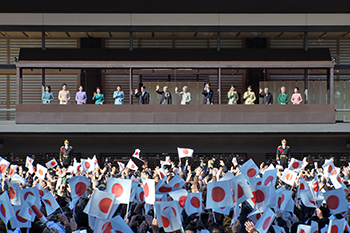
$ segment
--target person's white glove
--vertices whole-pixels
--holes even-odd
[[[277,161],[277,162],[280,166],[280,161],[278,160]]]

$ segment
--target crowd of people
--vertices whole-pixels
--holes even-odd
[[[54,159],[48,162],[45,168],[38,164],[34,170],[34,160],[27,157],[26,168],[0,159],[0,172],[3,178],[0,200],[0,232],[53,232],[66,233],[75,232],[138,233],[181,232],[192,233],[199,232],[222,233],[311,233],[320,232],[337,233],[348,232],[347,212],[348,208],[349,166],[335,167],[332,159],[326,160],[324,164],[308,163],[306,159],[302,161],[291,158],[290,148],[284,139],[276,151],[276,164],[261,163],[258,167],[251,159],[241,164],[234,158],[229,163],[211,158],[200,161],[199,167],[192,167],[192,149],[179,149],[179,160],[173,161],[168,156],[155,168],[148,167],[148,162],[140,159],[141,150],[136,150],[126,165],[122,163],[98,163],[97,159],[82,159],[79,164],[74,157],[73,148],[66,139],[60,150],[59,163]],[[21,209],[29,208],[36,214],[35,218],[27,218],[32,223],[26,227],[18,227],[28,220],[17,216]],[[12,205],[8,206],[6,210],[20,206],[18,212],[14,211],[16,219],[4,214],[4,200],[11,200]],[[117,205],[107,209],[106,205],[111,205],[97,201],[99,197],[105,200],[111,194]],[[15,184],[19,184],[21,198],[19,204],[13,202],[16,195]],[[34,188],[41,191],[36,203],[28,198],[35,196]],[[47,196],[53,196],[48,207]],[[57,209],[50,209],[57,200]],[[126,192],[127,201],[121,199]],[[339,227],[334,231],[334,223]],[[32,192],[29,196],[27,190]],[[7,164],[5,169],[2,164]]]
[[[295,86],[294,91],[290,99],[284,85],[280,89],[280,93],[277,99],[278,104],[285,105],[289,103],[289,101],[294,105],[299,105],[303,100],[302,96],[299,92],[299,88]],[[161,95],[160,104],[163,105],[167,105],[172,104],[172,95],[167,86],[164,86],[161,91],[158,84],[156,87],[156,93]],[[210,86],[210,83],[205,83],[202,93],[203,97],[203,104],[208,105],[214,105],[214,93]],[[135,88],[134,96],[139,99],[139,104],[150,104],[150,96],[145,86],[141,86],[140,91]],[[178,87],[175,87],[175,93],[181,97],[180,104],[183,105],[188,105],[191,101],[191,94],[188,87],[185,85],[180,93]],[[71,99],[70,93],[67,89],[67,85],[64,83],[58,94],[59,104],[64,105],[68,104]],[[262,98],[261,104],[266,104],[270,105],[273,104],[273,96],[267,87],[259,90],[258,97]],[[248,86],[247,90],[243,95],[244,105],[254,105],[257,98],[251,86]],[[230,105],[239,104],[240,96],[233,84],[227,93],[228,103]],[[114,102],[115,105],[121,105],[124,103],[125,95],[119,84],[113,94]],[[78,91],[75,96],[75,100],[78,105],[86,104],[87,100],[87,95],[85,91],[83,91],[83,86],[79,86]],[[51,104],[54,99],[54,96],[50,86],[46,86],[42,98],[43,104]],[[97,87],[92,98],[96,105],[102,105],[105,100],[104,95],[99,87]]]

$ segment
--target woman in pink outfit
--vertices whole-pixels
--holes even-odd
[[[294,92],[291,98],[291,103],[292,101],[293,105],[298,105],[303,101],[302,96],[299,92],[299,88],[297,87],[295,87],[294,90]]]

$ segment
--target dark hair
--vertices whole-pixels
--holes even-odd
[[[64,83],[63,82],[62,87],[65,86],[67,87],[67,85],[68,84]]]
[[[142,87],[145,91],[146,87],[146,86],[142,86]]]
[[[208,84],[210,86],[211,86],[209,82],[205,83],[204,82],[204,86]]]
[[[247,88],[247,89],[250,88],[252,89],[252,86],[250,84]]]
[[[50,85],[48,85],[44,87],[46,88],[44,89],[48,88],[50,90],[47,92],[51,92],[51,88]]]
[[[119,86],[121,89],[121,85],[117,85],[117,89]]]
[[[98,88],[99,89],[100,89],[101,94],[102,92],[102,91],[100,87],[96,87],[96,92]]]
[[[296,88],[299,92],[299,87],[295,87],[295,90]]]
[[[79,85],[79,89],[81,86],[84,90],[84,87],[81,85]]]

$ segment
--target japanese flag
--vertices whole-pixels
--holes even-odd
[[[42,197],[46,192],[47,194],[47,190],[44,188],[38,183],[36,186],[38,189],[40,197]]]
[[[156,191],[156,194],[167,194],[176,190],[180,190],[178,188],[172,187],[168,185],[165,181],[166,180],[160,180],[157,184],[156,189],[155,187]]]
[[[135,149],[135,151],[133,155],[132,156],[138,159],[140,159],[140,153],[141,153],[140,149]]]
[[[297,177],[297,173],[291,170],[287,169],[283,172],[281,179],[282,181],[291,186],[293,186],[295,181]]]
[[[277,179],[277,169],[272,169],[274,170],[269,170],[264,172],[262,179],[262,184],[266,186],[275,187],[275,186]]]
[[[35,166],[33,165],[34,159],[31,158],[27,156],[26,159],[26,163],[25,167],[30,168],[31,166]]]
[[[276,225],[272,225],[274,229],[275,233],[286,233],[284,228]]]
[[[31,222],[32,216],[31,216],[33,213],[30,207],[25,203],[26,204],[15,206],[13,206],[14,217],[13,217],[10,219],[11,225],[13,228],[30,228],[31,226]]]
[[[118,162],[119,167],[119,171],[123,171],[125,168],[125,164],[120,162]]]
[[[12,205],[21,205],[20,190],[20,188],[19,183],[12,183],[7,180],[6,179],[8,187],[8,192],[10,200]]]
[[[187,198],[185,204],[185,210],[188,216],[194,213],[201,213],[202,211],[202,194],[201,192],[197,192],[195,193],[188,193]]]
[[[345,219],[344,218],[342,219],[331,219],[329,224],[328,231],[326,232],[331,233],[343,233],[344,231],[344,230],[346,223]]]
[[[134,170],[137,171],[138,169],[138,167],[130,158],[129,162],[128,162],[126,167],[132,169],[130,170]]]
[[[35,186],[33,187],[20,190],[21,202],[21,204],[25,203],[29,201],[32,201],[35,205],[40,207],[41,205],[40,196],[38,188]]]
[[[320,231],[322,232],[320,233],[327,233],[328,229],[328,226],[330,225],[326,224]]]
[[[43,180],[45,180],[45,176],[47,172],[47,168],[39,164],[37,164],[36,175],[37,177]]]
[[[211,182],[207,184],[207,196],[206,201],[207,199],[206,207],[207,209],[211,209],[223,207],[228,206],[233,207],[233,194],[232,196],[230,181],[226,180],[222,181],[219,181]]]
[[[164,169],[163,168],[159,168],[158,171],[158,172],[160,179],[168,180],[166,179],[168,178]]]
[[[146,179],[144,184],[143,186],[145,198],[145,202],[148,204],[152,204],[153,205],[155,201],[155,183],[154,179]]]
[[[318,228],[318,223],[315,221],[311,221],[311,233],[319,233]]]
[[[331,190],[324,193],[323,194],[324,198],[329,209],[333,215],[340,213],[342,213],[342,214],[347,211],[348,205],[347,201],[345,197],[345,193],[343,189],[334,189],[336,190]]]
[[[178,203],[180,208],[182,209],[185,205],[188,193],[185,189],[181,189],[174,191],[168,194],[172,197],[172,199]]]
[[[287,190],[281,188],[279,189],[278,189],[276,193],[277,193],[277,198],[276,202],[277,209],[284,211],[286,211],[288,207],[289,201],[290,201],[292,197],[293,191]]]
[[[253,197],[253,196],[252,192],[247,183],[244,176],[241,174],[231,179],[231,185],[233,189],[237,190],[237,204],[243,203],[245,201]]]
[[[329,176],[333,175],[337,174],[337,171],[335,165],[333,163],[333,159],[329,159],[331,160],[326,160],[326,161],[322,167],[323,168],[324,176],[327,177],[331,177]]]
[[[235,157],[233,157],[232,162],[232,163],[234,166],[238,166],[237,158]]]
[[[179,159],[186,157],[192,157],[194,151],[193,149],[183,148],[177,148],[178,152]]]
[[[252,192],[253,196],[251,199],[252,202],[255,207],[255,209],[258,209],[262,211],[266,208],[268,204],[267,200],[273,200],[273,197],[268,198],[269,196],[269,191],[270,191],[269,187],[262,185],[262,180],[259,178],[253,178],[250,183],[249,186]]]
[[[96,155],[94,155],[92,159],[92,161],[94,169],[97,169],[95,168],[99,167],[98,161]]]
[[[297,233],[311,233],[311,229],[312,227],[308,225],[303,224],[299,224],[297,228]]]
[[[59,208],[60,208],[56,200],[51,193],[52,192],[47,192],[42,198],[42,202],[44,203],[46,210],[47,215],[51,215],[54,212]]]
[[[5,191],[0,197],[0,217],[3,221],[6,225],[7,224],[9,220],[15,216],[11,205],[10,202],[9,196],[7,191]]]
[[[308,191],[309,192],[300,192],[300,197],[302,202],[306,207],[317,208],[317,203],[315,198],[312,194],[312,193]]]
[[[310,190],[310,188],[308,184],[303,178],[304,177],[300,177],[299,179],[299,183],[298,190],[300,192],[306,191],[309,192]]]
[[[175,201],[161,201],[155,203],[156,208],[156,212],[158,223],[159,228],[160,226],[164,228],[165,232],[172,232],[177,230],[181,228],[181,219],[180,217],[181,213],[179,210]]]
[[[94,169],[94,165],[93,161],[89,158],[87,159],[81,159],[81,166],[82,170],[86,172],[91,171],[95,170]]]
[[[252,159],[250,159],[244,163],[239,169],[241,172],[245,177],[248,182],[249,182],[250,179],[253,178],[259,174],[260,172],[259,168],[257,166]]]
[[[254,222],[254,224],[256,224],[262,216],[263,214],[264,213],[259,210],[255,210],[248,214],[248,216],[247,216],[250,221]]]
[[[318,177],[314,177],[314,179],[308,182],[307,182],[313,195],[316,197],[318,196],[318,194],[320,187],[319,182],[317,178]]]
[[[54,167],[58,165],[58,164],[55,158],[53,158],[53,159],[46,163],[46,167],[49,169],[53,169]]]
[[[264,213],[258,221],[255,226],[255,229],[260,233],[266,233],[268,230],[276,215],[275,214],[270,208],[267,208],[264,212]]]
[[[168,185],[172,187],[178,188],[182,188],[185,182],[179,175],[174,176],[169,182]]]
[[[145,202],[145,198],[144,191],[142,187],[137,187],[137,190],[136,199],[138,203],[142,203]]]
[[[302,163],[302,168],[305,168],[308,164],[307,159],[308,158],[304,157]],[[317,169],[317,168],[316,167],[316,169]]]
[[[68,182],[70,186],[72,199],[78,199],[81,197],[87,197],[86,191],[88,186],[90,185],[90,182],[88,178],[84,176],[78,175],[80,176],[76,176],[68,180]]]
[[[109,178],[107,184],[106,192],[111,193],[116,195],[116,198],[119,203],[128,204],[130,200],[130,196],[132,183],[132,180],[127,179]]]
[[[74,169],[73,173],[76,174],[80,172],[81,164],[82,163],[78,163],[74,157],[74,160],[73,165]]]
[[[230,211],[232,208],[233,207],[219,207],[221,208],[216,208],[212,210],[214,212],[226,215],[229,215]]]
[[[22,182],[20,183],[24,186],[26,182],[26,179],[22,177],[17,174],[14,174],[12,178],[11,177],[11,182],[15,183],[16,182]]]
[[[14,176],[18,167],[17,165],[10,165],[10,167],[8,175],[10,179]]]
[[[303,161],[298,160],[294,158],[292,158],[289,164],[288,169],[291,170],[296,171],[294,172],[299,172],[303,165]]]
[[[171,160],[170,156],[166,156],[166,157],[165,161],[166,165],[171,165]]]
[[[329,177],[335,189],[343,188],[342,187],[342,185],[343,183],[339,175],[337,173],[336,175],[332,175]]]
[[[114,202],[116,198],[116,196],[117,195],[106,192],[98,190],[95,190],[92,196],[89,201],[90,202],[90,209],[88,214],[95,217],[104,219],[108,219],[112,209]]]
[[[6,160],[2,158],[0,161],[0,177],[3,178],[5,177],[6,173],[7,170],[10,164],[11,163]]]
[[[129,226],[125,221],[125,220],[120,217],[120,215],[116,215],[111,221],[111,225],[114,230],[118,233],[134,233]]]

